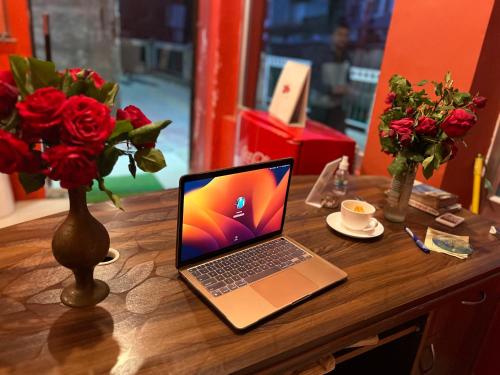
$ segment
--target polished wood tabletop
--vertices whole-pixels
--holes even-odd
[[[363,176],[350,180],[350,194],[359,196],[379,207],[375,216],[384,224],[385,232],[380,238],[362,241],[338,235],[326,225],[325,218],[332,211],[307,206],[304,201],[314,181],[315,177],[293,177],[290,193],[284,233],[349,273],[348,280],[242,334],[234,332],[181,281],[174,266],[177,210],[177,189],[124,199],[124,213],[107,203],[91,205],[91,212],[108,228],[112,247],[119,250],[120,258],[113,264],[96,267],[96,276],[109,284],[112,294],[95,308],[70,309],[59,302],[60,290],[72,280],[71,272],[57,264],[50,251],[51,235],[64,217],[64,213],[0,229],[0,373],[95,373],[132,374],[136,373],[183,374],[220,374],[236,372],[252,373],[293,357],[307,349],[348,335],[378,321],[391,317],[480,279],[500,272],[500,241],[488,233],[491,222],[462,210],[466,222],[453,230],[435,223],[432,216],[410,209],[406,224],[423,239],[428,225],[457,234],[469,235],[474,252],[466,261],[439,253],[423,254],[403,230],[403,224],[390,223],[383,219],[381,208],[389,182],[388,178]]]

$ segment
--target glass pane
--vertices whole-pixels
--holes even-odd
[[[267,0],[267,12],[264,27],[260,74],[256,100],[258,109],[267,109],[278,77],[286,61],[291,59],[311,66],[312,76],[308,107],[308,116],[343,132],[354,138],[360,148],[364,149],[368,124],[375,90],[377,84],[387,32],[393,8],[393,0]]]
[[[94,69],[106,79],[121,83],[117,107],[132,105],[139,107],[151,121],[169,119],[174,122],[160,134],[156,147],[161,149],[167,161],[167,168],[153,175],[139,171],[135,180],[130,176],[127,157],[120,158],[111,175],[106,178],[106,185],[121,196],[167,188],[177,187],[179,177],[188,172],[189,156],[189,136],[192,82],[193,38],[192,32],[194,12],[193,0],[152,0],[148,1],[124,0],[31,0],[35,54],[40,58],[45,58],[44,39],[42,28],[42,14],[49,14],[52,51],[52,59],[60,70],[69,67],[84,67]],[[105,200],[104,194],[97,192],[89,195],[89,200]]]

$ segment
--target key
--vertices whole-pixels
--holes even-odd
[[[224,286],[225,284],[222,282],[217,282],[212,284],[211,284],[206,287],[209,291],[212,291],[220,288]]]

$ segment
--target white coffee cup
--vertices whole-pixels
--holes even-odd
[[[366,202],[357,200],[344,200],[341,205],[341,217],[342,223],[346,228],[359,231],[371,231],[378,225],[378,221],[373,216],[376,210],[374,206]]]

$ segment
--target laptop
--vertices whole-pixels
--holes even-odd
[[[282,234],[287,201],[294,159],[288,158],[256,164],[184,176],[180,178],[176,258],[176,266],[182,278],[236,330],[244,330],[272,315],[305,299],[322,290],[347,278],[347,274],[294,240]]]

